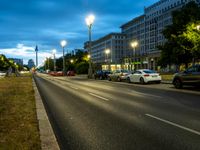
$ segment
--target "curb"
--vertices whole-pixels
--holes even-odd
[[[172,84],[172,81],[167,81],[163,80],[165,81],[161,81],[162,84]]]
[[[32,79],[33,83],[33,88],[35,93],[36,107],[37,119],[39,124],[39,128],[41,144],[41,149],[44,150],[60,150],[60,149],[55,136],[51,125],[50,123],[45,109],[40,95],[36,85],[34,79]]]

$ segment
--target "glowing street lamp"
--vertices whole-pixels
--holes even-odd
[[[133,41],[132,43],[131,41],[131,47],[133,48],[134,56],[134,63],[135,61],[135,56],[136,58],[135,54],[135,50],[138,45],[138,42],[137,41]],[[135,62],[134,64],[134,71],[135,69]]]
[[[74,61],[75,60],[71,59],[70,62],[73,63]]]
[[[87,58],[90,60],[91,57],[88,53]]]
[[[65,57],[64,59],[65,52],[64,48],[67,44],[67,41],[63,40],[60,42],[60,44],[63,50],[63,74],[64,76],[66,71],[65,66]]]
[[[109,67],[108,56],[110,53],[110,49],[105,49],[106,59],[105,60],[108,65],[108,69],[109,71]]]
[[[200,30],[200,25],[197,25],[196,29],[197,27],[197,30]]]
[[[85,19],[86,23],[87,27],[88,25],[89,37],[89,54],[91,57],[91,31],[93,23],[94,23],[95,17],[94,15],[90,15]],[[88,78],[92,78],[92,68],[91,59],[89,59],[89,67],[88,74]]]
[[[108,60],[108,56],[110,53],[110,49],[105,49],[106,59],[107,60]]]
[[[107,54],[111,53],[110,52],[110,49],[106,49],[105,52]]]
[[[56,49],[54,49],[52,50],[54,61],[54,71],[56,71],[56,58],[55,60]]]

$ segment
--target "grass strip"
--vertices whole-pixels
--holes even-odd
[[[30,74],[29,76],[17,77],[9,77],[0,79],[0,149],[7,150],[17,149],[24,150],[41,150],[37,117],[36,116],[36,108],[35,101],[34,92],[32,84],[32,78]]]

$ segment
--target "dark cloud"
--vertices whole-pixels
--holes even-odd
[[[83,43],[88,39],[87,30],[85,23],[85,17],[90,13],[94,13],[96,16],[96,18],[93,29],[93,39],[96,39],[102,36],[111,32],[120,32],[120,26],[134,17],[143,13],[144,6],[148,6],[158,0],[141,0],[137,2],[132,0],[117,0],[113,1],[109,0],[0,0],[0,48],[11,48],[15,46],[19,43],[25,44],[29,46],[33,46],[36,44],[40,45],[44,51],[51,49],[56,48],[60,49],[59,42],[62,38],[68,40],[70,49],[83,47]]]

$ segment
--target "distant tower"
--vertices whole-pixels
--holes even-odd
[[[36,55],[36,68],[38,65],[38,48],[37,44],[35,49]]]

